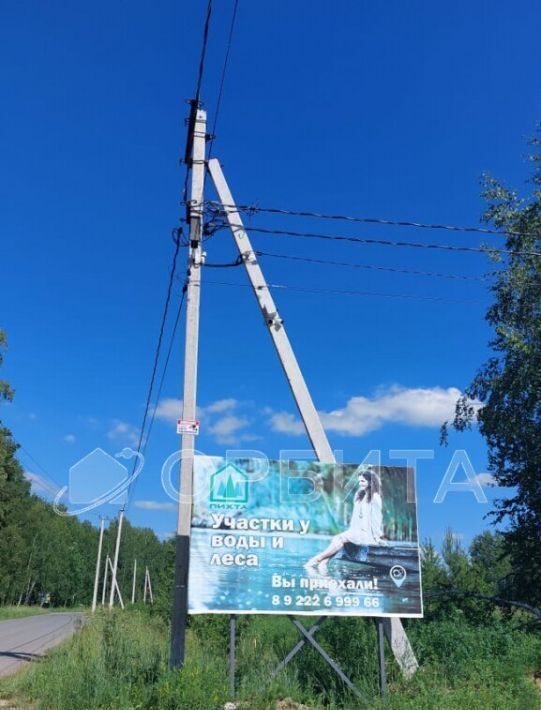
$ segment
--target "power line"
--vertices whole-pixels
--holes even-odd
[[[148,444],[155,420],[157,407],[160,400],[163,387],[171,356],[176,334],[185,300],[186,290],[186,284],[183,286],[181,298],[179,302],[175,319],[171,332],[167,352],[160,379],[150,421],[145,439],[142,448],[142,453],[144,456]],[[129,505],[133,496],[138,479],[135,479],[128,492],[128,499],[125,506]]]
[[[200,97],[206,57],[211,16],[212,14],[212,0],[208,0],[201,47],[195,94],[195,98],[187,102],[191,105],[190,115],[187,121],[188,125],[187,137],[184,160],[186,167],[186,173],[183,188],[183,195],[182,202],[187,204],[188,182],[191,169],[191,138],[193,130],[193,124],[195,120],[197,110],[200,105]]]
[[[280,254],[271,253],[257,250],[255,255],[274,258],[320,264],[355,268],[395,273],[418,276],[435,277],[456,280],[461,280],[477,282],[489,282],[490,275],[470,276],[466,275],[416,270],[394,267],[386,267],[370,264],[366,264],[320,259],[309,257]]]
[[[535,232],[509,230],[505,231],[479,227],[429,223],[401,220],[391,220],[387,219],[340,215],[334,215],[311,211],[299,211],[277,208],[260,207],[256,205],[226,205],[217,201],[207,201],[208,205],[221,208],[234,208],[241,212],[250,214],[262,212],[273,214],[314,218],[372,224],[442,230],[457,232],[467,232],[504,236],[510,235],[519,236],[530,236],[541,237],[541,233]]]
[[[169,277],[165,301],[160,326],[159,333],[154,355],[151,376],[147,392],[147,396],[144,413],[142,420],[137,448],[137,453],[141,453],[141,450],[144,438],[145,428],[150,406],[158,365],[164,333],[174,282],[178,255],[180,248],[180,237],[175,238],[175,247]],[[135,459],[132,472],[132,476],[135,472],[137,463],[137,459]],[[129,498],[131,485],[128,489],[128,500]],[[122,510],[126,507],[125,503]]]
[[[477,253],[487,255],[491,253],[503,255],[541,256],[541,253],[530,251],[520,251],[500,249],[491,246],[483,247],[473,247],[443,244],[412,242],[366,238],[354,236],[335,235],[309,232],[300,232],[288,230],[273,229],[260,227],[246,227],[241,224],[229,224],[231,229],[267,234],[287,236],[302,238],[311,238],[327,240],[386,246],[423,249],[440,250],[467,253]]]
[[[208,160],[211,158],[214,139],[215,139],[216,129],[219,117],[223,92],[230,54],[234,29],[237,15],[239,0],[235,0],[230,26],[226,52],[222,71],[218,96],[216,105],[213,126],[209,146]]]
[[[270,283],[264,286],[258,288],[280,289],[307,293],[316,294],[339,295],[391,298],[398,298],[456,304],[474,304],[485,303],[480,299],[449,299],[444,297],[432,296],[420,296],[409,294],[396,294],[359,290],[335,289],[325,289],[298,287],[286,284],[276,284]],[[238,287],[247,287],[251,288],[251,284],[206,280],[205,283],[214,285]]]
[[[12,432],[10,432],[10,437],[13,442],[25,455],[29,459],[41,470],[42,476],[40,476],[40,483],[45,490],[52,496],[56,494],[60,487],[54,480],[48,471],[44,467],[28,450],[22,443],[15,438]],[[28,481],[28,476],[26,476],[26,477]]]
[[[144,447],[145,452],[148,443],[155,418],[156,410],[160,400],[163,387],[171,356],[177,329],[185,300],[187,287],[185,283],[183,288],[175,319],[171,333],[169,344],[155,400],[155,405],[153,409],[151,418]]]
[[[201,50],[195,96],[195,100],[199,106],[202,81],[204,72],[204,68],[208,43],[209,28],[212,11],[212,0],[209,0],[207,6],[206,16],[203,33],[203,37]]]

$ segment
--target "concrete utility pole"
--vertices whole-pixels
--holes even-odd
[[[102,608],[105,604],[106,595],[107,587],[108,574],[109,564],[109,554],[107,553],[105,561],[103,580],[102,595],[101,604]]]
[[[335,457],[288,338],[281,318],[261,269],[231,192],[224,176],[220,162],[216,159],[210,159],[208,163],[208,169],[219,197],[227,221],[243,262],[257,300],[292,392],[308,436],[318,460],[327,463],[336,463]],[[405,675],[410,676],[414,674],[418,666],[414,653],[399,618],[393,617],[382,619],[383,628],[396,659]]]
[[[138,560],[134,559],[134,568],[133,572],[132,589],[131,603],[134,604],[135,602],[135,587],[136,583],[137,565],[137,561]]]
[[[203,262],[202,241],[203,213],[203,195],[205,172],[206,134],[206,111],[200,108],[198,100],[192,101],[188,135],[187,161],[191,164],[191,187],[189,212],[190,230],[190,242],[188,260],[186,323],[182,420],[196,421],[196,398],[201,272]],[[183,433],[181,441],[180,486],[176,540],[174,591],[172,612],[170,662],[171,669],[180,667],[184,661],[186,621],[187,617],[189,554],[191,523],[194,447],[194,433]]]
[[[105,517],[100,516],[100,521],[101,519],[99,538],[98,549],[95,573],[94,587],[93,592],[92,609],[92,613],[94,613],[96,609],[97,603],[98,590],[102,548],[103,541],[104,529]]]
[[[150,597],[150,601],[152,605],[153,603],[153,595],[150,577],[150,573],[149,572],[148,567],[146,567],[145,574],[145,580],[146,588],[148,588],[148,592]]]
[[[122,609],[123,611],[125,608],[122,596],[116,578],[112,578],[112,586],[113,588],[116,592],[118,596],[119,602]],[[109,564],[112,574],[113,572],[113,567],[110,558],[109,559]]]
[[[122,507],[119,513],[115,548],[114,557],[114,561],[112,567],[112,578],[109,602],[109,609],[113,608],[114,602],[115,589],[118,589],[117,580],[117,573],[119,553],[122,526],[124,515],[124,507]]]

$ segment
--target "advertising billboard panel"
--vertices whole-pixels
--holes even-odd
[[[196,456],[194,467],[194,496],[190,550],[189,613],[261,613],[270,614],[422,617],[422,602],[414,475],[411,468],[323,463],[307,460],[226,459],[219,457]]]

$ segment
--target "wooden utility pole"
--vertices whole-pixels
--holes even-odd
[[[104,531],[105,517],[101,516],[100,519],[101,520],[100,527],[98,548],[96,564],[94,584],[92,604],[92,613],[94,613],[96,609],[97,603],[99,580],[99,577],[101,561],[102,548]]]
[[[203,211],[203,195],[205,172],[206,134],[206,111],[200,108],[198,99],[191,101],[191,108],[186,159],[191,166],[191,188],[189,209],[190,239],[188,259],[186,322],[182,419],[189,422],[196,420],[196,397],[199,327],[201,272],[203,262],[202,243]],[[181,450],[179,498],[176,540],[175,569],[171,633],[170,665],[173,669],[182,666],[184,660],[186,623],[187,619],[188,586],[194,452],[194,433],[182,433]]]

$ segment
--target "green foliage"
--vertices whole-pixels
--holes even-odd
[[[12,401],[14,394],[14,392],[8,383],[4,380],[0,379],[0,401],[3,400]],[[3,362],[3,352],[7,347],[7,340],[6,335],[4,331],[0,329],[0,367]]]
[[[473,624],[486,624],[505,615],[517,615],[516,611],[512,611],[512,607],[501,607],[487,599],[475,598],[476,594],[492,597],[508,598],[510,563],[503,534],[486,531],[474,537],[468,549],[463,548],[459,539],[451,530],[446,530],[441,551],[439,553],[429,539],[422,547],[422,573],[425,617],[430,620],[441,620],[453,615],[458,611]],[[527,623],[533,621],[534,617],[528,615],[522,620]],[[450,592],[463,592],[462,596],[455,594],[444,595],[446,590]]]
[[[88,522],[82,522],[72,516],[58,516],[50,504],[31,493],[30,486],[16,457],[17,448],[10,431],[0,425],[0,605],[23,604],[36,604],[42,594],[47,594],[53,606],[89,605],[92,596],[98,535],[98,530]],[[149,567],[154,591],[160,590],[162,577],[167,576],[166,569],[165,547],[150,528],[134,528],[126,519],[124,526],[118,571],[118,582],[125,598],[131,597],[133,559],[138,558],[138,571],[137,582],[138,596],[142,596],[143,581],[145,566]],[[104,537],[104,553],[113,551],[116,534],[116,522],[112,522]],[[0,382],[0,400],[11,398],[12,392],[6,383]],[[6,346],[5,334],[0,329],[0,365],[2,361],[2,349]]]
[[[533,189],[529,200],[520,199],[516,194],[491,178],[486,178],[484,195],[489,205],[483,219],[506,233],[506,248],[509,252],[497,272],[493,288],[494,302],[485,316],[495,335],[490,344],[493,354],[480,369],[458,404],[452,426],[459,431],[467,429],[476,418],[489,450],[489,468],[499,485],[508,489],[507,497],[497,500],[493,513],[495,522],[506,522],[505,543],[510,555],[511,566],[509,592],[538,606],[541,602],[541,558],[537,552],[541,534],[541,488],[539,484],[539,463],[541,459],[541,274],[541,158],[541,137],[533,141],[536,152],[532,157],[535,168],[532,179]],[[477,411],[470,403],[476,399],[484,405]]]
[[[14,677],[7,682],[7,692],[15,690],[30,700],[38,700],[40,707],[64,709],[149,707],[153,699],[154,689],[158,679],[165,670],[166,662],[164,639],[165,630],[158,620],[149,625],[147,615],[110,613],[104,612],[96,615],[73,639],[51,654],[47,664],[34,664],[25,673]]]
[[[19,607],[15,606],[4,606],[0,608],[0,621],[42,614],[46,614],[49,610],[36,606],[31,607],[21,606]]]
[[[298,639],[298,634],[286,617],[253,616],[240,618],[238,628],[237,698],[242,707],[274,710],[277,700],[289,697],[313,709],[351,710],[368,706],[379,708],[447,710],[453,708],[508,710],[539,707],[539,697],[531,677],[541,658],[541,640],[532,634],[521,632],[504,620],[485,626],[471,626],[459,611],[451,618],[436,622],[411,620],[407,630],[422,667],[411,681],[404,680],[388,654],[389,695],[383,705],[378,696],[375,630],[369,620],[329,619],[316,636],[328,653],[340,663],[367,699],[365,705],[350,695],[314,651],[305,647],[291,664],[271,682],[270,673]],[[180,673],[167,670],[168,626],[145,610],[95,614],[76,637],[49,654],[48,660],[0,682],[0,697],[15,697],[25,707],[34,702],[37,708],[60,710],[151,708],[155,710],[219,710],[229,698],[227,676],[227,617],[197,617],[188,632],[186,662]]]

